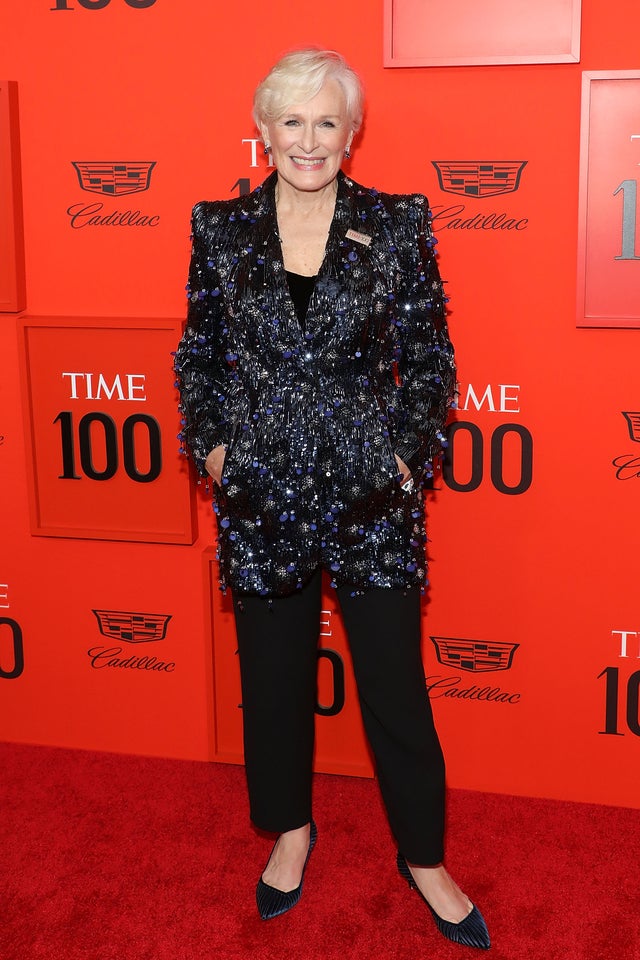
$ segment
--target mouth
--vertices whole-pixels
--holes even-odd
[[[309,170],[314,170],[319,168],[325,163],[325,158],[320,157],[318,158],[309,158],[294,156],[289,157],[296,166],[300,169]]]

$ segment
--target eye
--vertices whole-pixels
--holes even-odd
[[[336,124],[333,121],[327,120],[320,125],[327,128],[335,128]]]
[[[284,122],[284,125],[290,127],[297,126],[299,123],[298,119],[290,118]]]

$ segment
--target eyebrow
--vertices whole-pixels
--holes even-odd
[[[324,120],[337,120],[341,119],[341,115],[323,115],[317,119]],[[287,113],[283,114],[282,119],[287,118],[293,118],[297,119],[302,118],[300,114],[292,112]]]

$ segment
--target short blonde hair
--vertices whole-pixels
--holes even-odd
[[[334,79],[340,84],[345,96],[347,112],[354,133],[361,127],[363,117],[364,93],[361,80],[340,54],[334,51],[309,48],[291,52],[282,57],[259,84],[254,95],[253,114],[257,127],[281,117],[292,104],[307,102],[315,97],[328,79]]]

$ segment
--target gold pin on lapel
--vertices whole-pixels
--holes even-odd
[[[367,235],[352,229],[349,229],[346,233],[346,238],[350,239],[356,242],[364,245],[368,247],[371,243],[372,238]]]

